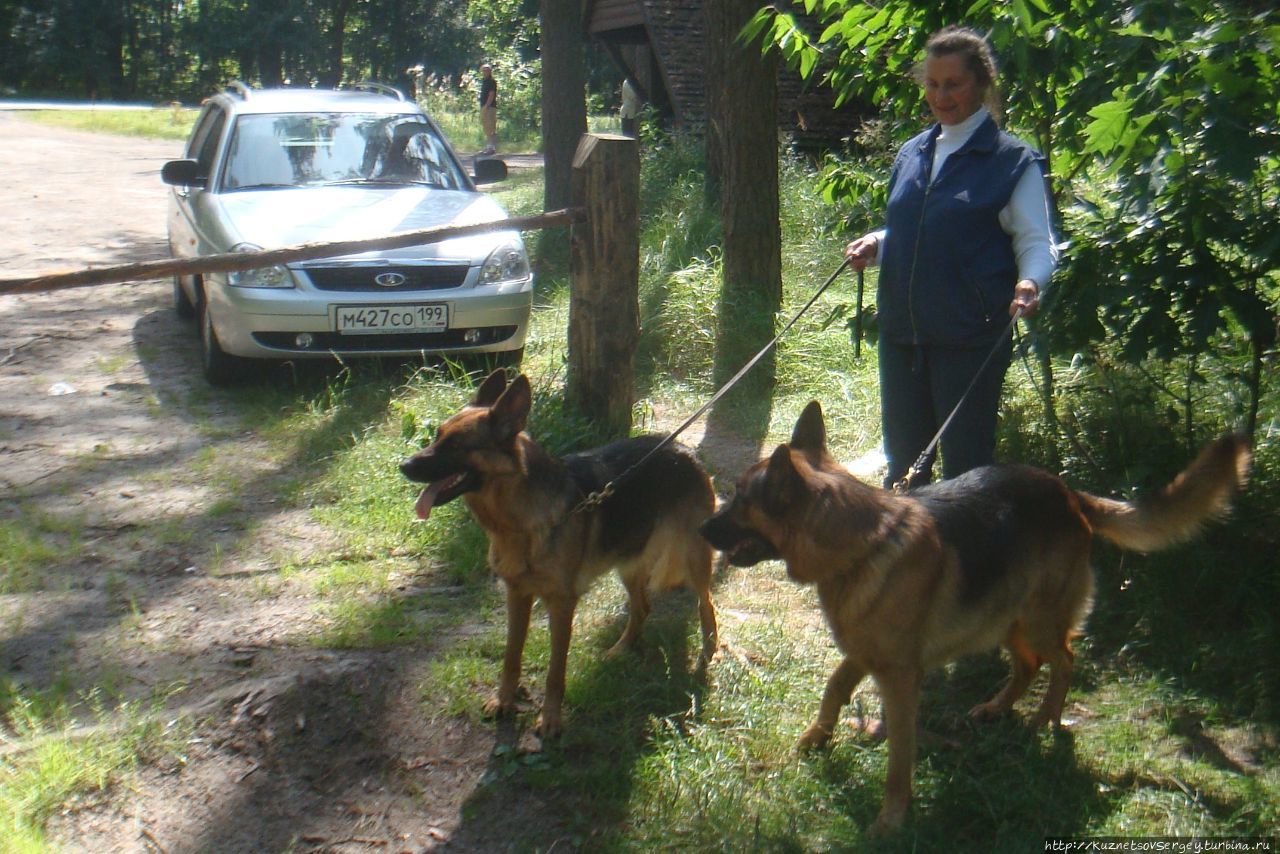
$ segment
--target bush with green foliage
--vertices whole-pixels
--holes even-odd
[[[987,32],[1002,62],[1001,82],[1008,97],[1008,122],[1048,154],[1067,252],[1039,323],[1036,342],[1043,355],[1118,345],[1117,355],[1132,366],[1179,356],[1194,363],[1187,371],[1195,379],[1210,361],[1245,362],[1244,371],[1215,370],[1239,381],[1242,404],[1228,419],[1252,431],[1266,419],[1260,414],[1263,379],[1271,367],[1280,307],[1280,240],[1273,225],[1280,217],[1280,130],[1280,73],[1274,61],[1280,30],[1276,10],[1224,0],[1134,5],[1102,0],[1054,4],[1033,0],[882,7],[810,0],[804,5],[826,27],[815,44],[791,15],[771,7],[757,15],[751,33],[782,53],[807,76],[823,76],[845,98],[858,97],[878,106],[886,135],[870,123],[860,137],[877,136],[891,147],[917,128],[922,95],[909,74],[928,35],[945,24],[963,22]],[[851,222],[868,228],[883,202],[884,167],[877,144],[868,170],[862,146],[828,170],[825,196],[848,207]],[[1222,427],[1220,419],[1199,422],[1198,394],[1183,391],[1168,397],[1182,409],[1184,444]],[[1167,389],[1170,371],[1155,367]]]

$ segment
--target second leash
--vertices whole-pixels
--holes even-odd
[[[636,462],[599,490],[587,495],[571,512],[575,513],[584,510],[596,508],[614,492],[618,483],[626,479],[657,453],[668,445],[703,415],[767,355],[852,262],[847,257],[842,263],[815,292],[805,304],[783,327],[772,339],[726,382],[715,393],[712,397]]]
[[[937,447],[950,424],[967,400],[970,394],[1000,348],[1013,333],[1018,320],[1022,317],[1023,309],[1020,305],[1016,310],[994,346],[976,372],[960,399],[939,428],[932,439],[901,479],[893,484],[893,491],[898,494],[907,491],[911,480],[925,470],[927,460]]]

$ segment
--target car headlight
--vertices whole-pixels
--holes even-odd
[[[246,288],[294,288],[294,281],[288,270],[282,265],[272,266],[227,273],[227,281],[230,286]],[[232,248],[232,252],[250,252],[261,251],[262,247],[246,243],[241,243]]]
[[[527,281],[531,276],[530,267],[526,253],[520,245],[509,243],[501,246],[490,254],[481,267],[479,283],[485,285]]]

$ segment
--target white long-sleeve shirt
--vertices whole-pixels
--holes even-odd
[[[1008,203],[997,215],[1002,228],[1011,238],[1013,252],[1017,263],[1019,280],[1029,279],[1035,282],[1041,294],[1046,291],[1058,261],[1058,250],[1052,234],[1049,203],[1043,178],[1038,169],[1027,168],[1020,177]],[[964,122],[953,125],[943,125],[935,143],[931,180],[935,180],[946,159],[965,144],[990,113],[985,107],[981,107]],[[888,236],[884,229],[871,233],[877,239],[876,252],[871,263],[878,263],[881,247]]]

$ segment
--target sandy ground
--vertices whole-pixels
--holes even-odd
[[[475,798],[498,735],[453,719],[431,724],[413,694],[432,651],[424,648],[337,652],[300,643],[321,621],[301,582],[281,581],[274,562],[337,548],[305,512],[280,504],[281,465],[201,380],[195,332],[173,315],[169,281],[150,281],[0,299],[0,522],[74,529],[84,549],[23,591],[0,595],[0,665],[11,680],[37,690],[61,681],[77,686],[106,685],[116,697],[151,698],[177,684],[163,715],[197,722],[181,757],[144,762],[127,785],[57,816],[49,829],[54,843],[68,851],[396,851],[504,849],[512,825],[539,813],[548,847],[562,831],[542,795],[530,791],[502,804]],[[181,145],[52,129],[0,112],[0,210],[3,278],[165,257],[165,188],[157,178],[162,161],[179,155]],[[219,477],[235,477],[240,506],[233,522],[217,509],[218,490],[207,482],[213,458]],[[153,538],[157,523],[182,535]]]

